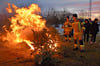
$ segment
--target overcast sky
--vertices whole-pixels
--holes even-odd
[[[41,7],[42,11],[45,11],[51,8],[53,8],[59,10],[67,9],[72,12],[74,12],[78,11],[82,9],[87,10],[89,10],[89,0],[0,0],[0,12],[1,14],[4,10],[6,6],[7,8],[7,3],[9,3],[17,5],[19,7],[21,7],[27,5],[27,6],[31,4],[32,3],[36,3]],[[100,0],[92,0],[92,9],[93,13],[100,13]]]

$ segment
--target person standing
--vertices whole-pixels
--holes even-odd
[[[92,21],[90,17],[88,20],[90,24],[91,25],[92,25]]]
[[[78,42],[77,42],[79,39],[80,48],[80,52],[84,52],[84,48],[83,39],[83,27],[81,27],[81,23],[77,20],[77,14],[73,14],[73,18],[74,22],[72,23],[72,27],[74,31],[74,49],[72,50],[78,50],[78,44],[77,46]]]
[[[93,20],[92,22],[91,18],[88,19],[90,25],[89,29],[89,33],[90,39],[92,35],[91,36],[92,26]]]
[[[92,27],[90,32],[92,35],[90,44],[94,44],[92,43],[96,44],[96,36],[99,31],[99,25],[96,23],[98,23],[98,19],[96,17],[94,21],[95,22],[93,22],[91,27]]]
[[[88,20],[89,19],[85,19],[85,21],[84,28],[85,26],[84,35],[84,43],[85,41],[86,39],[86,42],[89,42],[89,32],[90,24]]]
[[[66,20],[63,27],[64,29],[64,31],[65,41],[69,41],[67,40],[71,41],[71,34],[70,34],[72,29],[71,24],[69,20],[69,16],[67,16]]]

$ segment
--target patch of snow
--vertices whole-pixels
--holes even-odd
[[[59,30],[58,31],[62,36],[64,32],[64,29],[60,28],[64,25],[60,24],[59,23],[59,27],[55,27],[55,25],[51,25],[57,29],[55,30]]]

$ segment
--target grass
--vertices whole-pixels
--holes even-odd
[[[63,36],[59,37],[59,40],[57,41],[62,40],[61,44],[60,42],[61,46],[60,50],[59,54],[60,53],[59,55],[63,57],[60,57],[60,60],[58,59],[60,62],[55,63],[54,66],[100,66],[100,34],[98,34],[97,37],[97,44],[90,45],[89,43],[84,43],[85,45],[85,52],[82,53],[82,52],[79,51],[81,50],[75,51],[72,50],[73,48],[74,43],[72,42],[68,43],[70,42],[66,42],[65,43],[64,38]],[[6,65],[15,66],[36,66],[38,65],[34,65],[34,60],[31,58],[26,57],[26,58],[20,56],[21,52],[24,56],[26,53],[26,56],[29,52],[28,53],[27,49],[26,50],[22,49],[24,50],[20,49],[22,50],[15,49],[17,50],[12,50],[4,48],[2,47],[6,47],[1,45],[2,42],[0,42],[0,49],[1,47],[0,54],[1,54],[0,57],[1,58],[0,60],[0,64],[1,62],[0,66],[8,66]],[[7,55],[7,58],[3,58],[2,56],[6,57]],[[24,45],[20,44],[25,47],[22,48],[26,48]],[[12,61],[10,60],[11,58],[13,60]],[[53,33],[57,33],[55,32],[57,31],[53,32]],[[1,60],[2,58],[4,60]],[[14,62],[13,59],[14,59],[15,59]],[[7,63],[4,62],[6,61]],[[48,66],[50,65],[45,65]],[[10,53],[7,53],[8,52]]]
[[[64,42],[62,43],[62,47],[60,48],[61,52],[60,53],[62,54],[59,54],[63,57],[60,58],[60,62],[55,63],[54,66],[100,66],[100,46],[99,42],[100,44],[99,37],[100,39],[100,34],[98,34],[97,39],[97,44],[90,45],[89,43],[85,43],[85,52],[82,52],[78,51],[80,50],[76,51],[71,50],[73,49],[73,45],[74,43],[73,42],[69,43],[70,42]],[[26,60],[27,59],[23,60],[26,61]],[[50,65],[45,65],[48,66]],[[27,61],[26,63],[28,63]]]
[[[85,45],[85,52],[83,52],[83,53],[78,50],[79,51],[75,51],[71,50],[73,49],[73,44],[75,43],[71,42],[73,43],[65,42],[64,45],[66,45],[66,47],[64,46],[66,49],[64,51],[64,56],[63,54],[64,58],[62,61],[63,62],[58,65],[61,66],[99,66],[100,64],[100,39],[99,41],[100,37],[100,34],[98,34],[97,37],[97,44],[90,45],[89,43],[84,43]]]

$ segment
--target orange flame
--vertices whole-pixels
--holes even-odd
[[[31,49],[34,50],[34,46],[33,48],[32,43],[30,40],[26,40],[25,36],[24,38],[23,36],[23,32],[26,28],[30,28],[30,30],[33,29],[31,30],[37,31],[41,31],[45,28],[46,28],[45,24],[46,22],[47,21],[43,20],[41,16],[37,14],[40,14],[41,11],[38,5],[36,4],[32,4],[27,8],[24,7],[20,8],[19,8],[13,4],[12,5],[12,6],[14,10],[15,14],[16,13],[14,17],[11,17],[10,22],[11,20],[11,24],[10,27],[12,31],[10,32],[5,29],[5,30],[7,33],[6,41],[7,40],[11,42],[17,43],[26,42],[28,46],[30,46]],[[11,10],[10,4],[8,4],[8,8],[5,9],[9,12],[7,13],[12,13],[12,8]]]
[[[8,8],[6,8],[6,9],[8,13],[12,13],[12,10],[9,3],[8,4]]]
[[[46,29],[46,24],[45,26],[46,20],[42,19],[42,16],[38,15],[41,13],[41,10],[37,4],[32,4],[27,8],[25,7],[19,8],[13,4],[12,3],[12,7],[14,10],[11,9],[10,4],[8,4],[8,8],[6,8],[8,12],[8,13],[12,13],[13,10],[15,12],[15,16],[11,17],[10,21],[11,23],[10,27],[11,31],[8,31],[6,28],[6,26],[3,26],[3,27],[7,33],[6,37],[2,36],[4,37],[1,39],[6,40],[13,43],[20,43],[25,42],[31,49],[32,50],[33,50],[34,52],[35,48],[32,44],[34,44],[34,42],[33,42],[29,39],[27,39],[26,35],[28,34],[26,33],[31,34],[29,32],[32,32],[32,30],[37,32],[38,31],[42,31],[45,27]],[[49,48],[52,50],[53,50],[57,47],[57,43],[53,43],[55,42],[51,39],[49,41],[54,44],[52,45],[48,43]],[[46,35],[50,38],[51,38],[51,34],[50,36],[47,32]],[[44,47],[43,45],[42,47]]]

